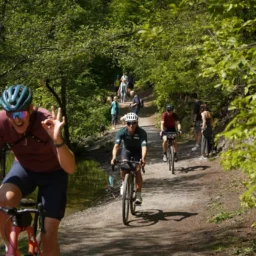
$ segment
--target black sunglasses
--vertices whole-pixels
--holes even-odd
[[[128,127],[129,126],[137,124],[137,122],[127,122]]]

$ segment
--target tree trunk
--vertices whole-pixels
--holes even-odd
[[[61,80],[61,94],[59,98],[59,96],[50,85],[50,83],[49,79],[46,79],[46,86],[47,88],[55,98],[59,105],[62,111],[62,116],[65,116],[65,119],[66,123],[64,127],[64,137],[65,141],[69,148],[71,145],[70,140],[69,127],[67,114],[66,101],[66,89],[67,83],[66,79],[62,77]]]
[[[66,117],[65,118],[66,123],[64,127],[64,137],[67,144],[70,148],[70,139],[69,128],[69,124],[67,115],[66,96],[66,92],[67,82],[65,78],[62,78],[61,81],[61,103],[62,115]]]

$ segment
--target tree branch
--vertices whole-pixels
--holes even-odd
[[[52,94],[56,99],[60,107],[62,107],[62,103],[60,97],[58,95],[50,85],[50,80],[48,79],[46,79],[45,83],[47,88]]]

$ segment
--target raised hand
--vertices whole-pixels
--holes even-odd
[[[61,108],[58,108],[57,115],[56,115],[54,107],[52,106],[51,108],[52,116],[51,118],[45,119],[45,120],[41,122],[43,127],[55,143],[59,143],[63,142],[63,140],[61,132],[62,127],[65,125],[65,118],[63,115],[62,120],[61,122],[60,118],[61,120]]]

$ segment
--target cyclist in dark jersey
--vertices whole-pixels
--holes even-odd
[[[38,187],[40,196],[46,212],[45,225],[46,232],[41,234],[41,239],[43,247],[43,255],[52,256],[60,256],[60,251],[58,240],[58,229],[60,222],[64,215],[66,204],[66,195],[68,180],[68,174],[72,174],[75,170],[76,165],[74,155],[70,150],[63,139],[60,131],[65,124],[65,118],[61,116],[61,112],[60,107],[56,115],[53,106],[51,113],[45,109],[41,108],[35,109],[32,104],[32,91],[26,86],[20,85],[10,86],[10,87],[4,91],[1,97],[1,105],[4,110],[0,111],[0,149],[4,142],[8,144],[15,156],[14,162],[6,177],[4,178],[0,187],[0,206],[5,207],[17,207],[22,198],[31,193]],[[1,212],[0,215],[0,228],[3,239],[7,242],[7,236],[10,231],[10,222],[7,215]]]
[[[147,153],[147,135],[146,131],[138,126],[138,116],[134,113],[128,113],[125,117],[125,121],[127,126],[118,131],[116,135],[115,142],[112,153],[112,157],[111,164],[114,164],[121,143],[123,140],[123,145],[121,153],[121,160],[129,160],[133,157],[135,161],[142,161],[142,163],[137,165],[136,167],[137,195],[135,203],[140,205],[142,202],[141,194],[142,186],[142,182],[141,167],[145,167],[145,161]],[[125,172],[130,166],[123,164],[120,171],[123,180],[125,176]],[[122,185],[120,191],[122,196]]]
[[[162,137],[163,141],[162,148],[163,146],[163,161],[167,162],[167,136],[163,135],[164,132],[176,132],[176,125],[178,130],[178,131],[181,135],[181,124],[180,124],[178,115],[173,111],[174,109],[175,108],[171,105],[167,105],[166,110],[163,114],[162,116],[161,123],[161,127],[160,136]],[[177,144],[175,139],[174,142],[174,157],[175,161],[178,161],[177,152]]]

